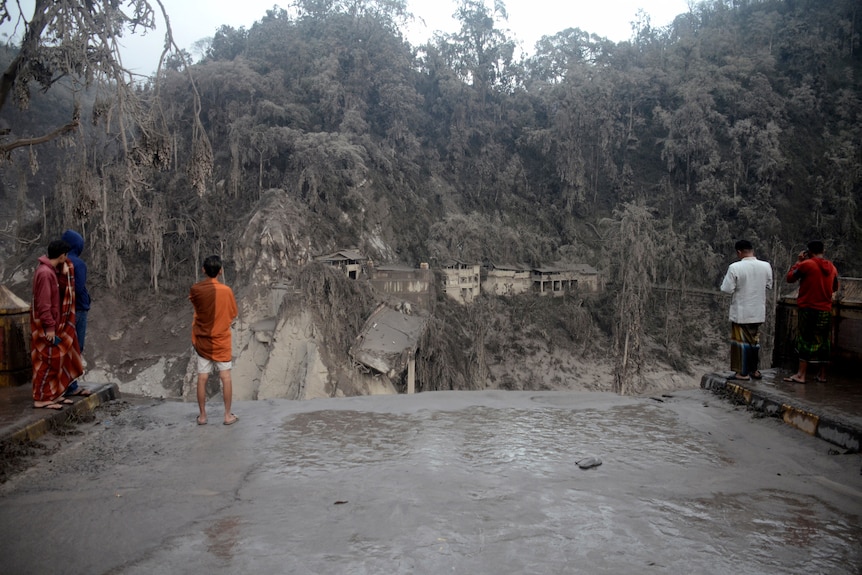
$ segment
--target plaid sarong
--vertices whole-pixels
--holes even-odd
[[[35,302],[31,307],[30,325],[31,329],[31,349],[33,400],[38,402],[53,401],[60,397],[74,380],[83,375],[83,365],[77,341],[75,309],[74,272],[70,261],[67,274],[60,274],[59,279],[61,298],[61,309],[60,322],[55,328],[55,334],[61,338],[60,343],[53,345],[47,341],[41,319],[37,318],[35,312]]]

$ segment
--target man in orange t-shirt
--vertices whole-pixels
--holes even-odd
[[[231,370],[232,350],[231,325],[238,314],[236,302],[231,288],[219,282],[218,277],[223,274],[222,263],[219,256],[213,255],[206,258],[203,265],[203,270],[208,277],[192,286],[189,297],[194,309],[194,319],[192,329],[192,343],[196,353],[198,377],[197,386],[197,399],[199,406],[198,426],[207,423],[206,408],[206,384],[213,367],[217,368],[223,387],[224,409],[224,425],[231,425],[239,419],[231,412],[232,390]]]

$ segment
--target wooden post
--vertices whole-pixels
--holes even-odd
[[[411,351],[408,361],[408,369],[407,392],[409,394],[415,394],[415,351]]]

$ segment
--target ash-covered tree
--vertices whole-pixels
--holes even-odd
[[[652,211],[642,202],[626,203],[614,213],[614,219],[606,221],[612,228],[608,261],[612,262],[612,275],[616,293],[615,319],[613,331],[614,349],[614,390],[621,395],[637,394],[643,387],[643,370],[646,360],[646,320],[652,289],[655,282],[659,243]]]
[[[0,21],[13,28],[13,38],[21,38],[16,53],[0,77],[0,112],[14,105],[19,113],[6,115],[10,127],[0,135],[0,164],[16,162],[16,151],[28,152],[24,160],[35,170],[35,146],[67,138],[71,140],[62,163],[70,169],[61,170],[53,194],[58,208],[56,225],[86,228],[98,238],[98,249],[91,253],[106,273],[108,285],[117,285],[126,275],[118,251],[136,244],[157,251],[162,242],[142,239],[156,237],[159,231],[150,229],[148,222],[162,221],[156,214],[164,202],[150,196],[153,173],[171,168],[177,142],[167,127],[158,88],[149,88],[122,64],[121,39],[128,34],[141,34],[156,29],[158,9],[166,25],[164,47],[155,76],[160,75],[165,58],[173,54],[183,55],[173,40],[169,19],[161,0],[35,0],[30,14],[22,12],[22,3],[1,0]],[[212,170],[212,151],[204,129],[195,114],[187,140],[191,151],[185,170],[191,188],[204,193]],[[69,116],[35,134],[17,129],[15,120],[26,116],[34,89],[59,96]],[[155,288],[160,263],[150,266]],[[150,253],[151,260],[158,262],[161,254]]]
[[[509,188],[521,175],[521,165],[511,152],[515,134],[514,112],[510,106],[510,96],[523,86],[522,62],[516,58],[516,43],[502,27],[508,17],[503,0],[459,0],[454,16],[462,26],[457,33],[439,35],[433,44],[426,47],[425,65],[429,75],[429,84],[439,94],[432,110],[432,120],[439,125],[445,145],[441,152],[464,192],[476,204],[496,202],[500,200],[500,190]]]
[[[0,141],[0,154],[6,157],[15,149],[51,141],[80,127],[84,104],[90,105],[89,116],[93,123],[117,121],[124,149],[129,152],[134,146],[139,154],[147,152],[135,144],[153,133],[153,119],[142,107],[136,93],[134,74],[123,66],[120,51],[120,39],[126,34],[144,33],[156,28],[156,14],[152,4],[146,0],[106,1],[36,0],[31,15],[22,12],[20,3],[1,0],[0,5],[0,23],[7,23],[20,38],[17,53],[3,72],[0,82],[0,112],[11,102],[24,112],[28,109],[33,88],[39,88],[43,93],[63,85],[72,104],[72,112],[63,125],[53,126],[45,133],[33,136],[24,136],[11,131]],[[160,0],[154,4],[159,8],[168,24],[162,61],[171,48],[175,48],[168,18]]]

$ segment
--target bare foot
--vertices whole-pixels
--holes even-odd
[[[59,411],[63,409],[63,405],[57,403],[51,402],[34,402],[33,407],[35,409],[46,409],[50,410]]]

